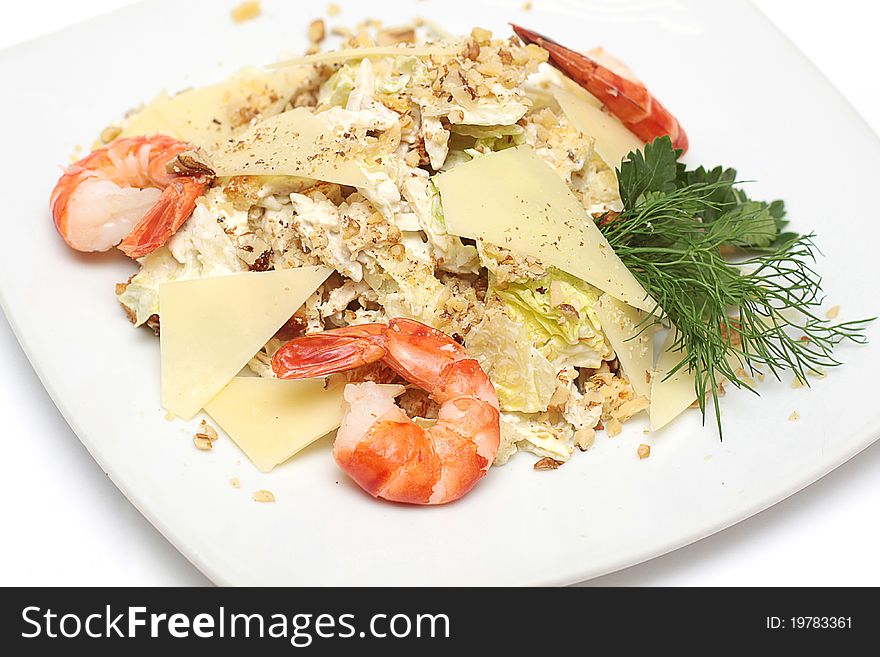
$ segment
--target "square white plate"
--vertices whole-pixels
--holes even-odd
[[[761,385],[762,398],[735,392],[724,398],[725,442],[693,412],[656,436],[645,436],[643,422],[633,420],[618,438],[599,437],[594,448],[555,471],[534,472],[529,454],[495,470],[463,501],[443,508],[410,508],[376,502],[364,495],[335,467],[324,440],[269,474],[259,474],[227,438],[208,453],[195,450],[191,438],[196,423],[168,422],[159,404],[158,343],[147,330],[132,330],[115,301],[113,286],[136,270],[120,253],[84,257],[67,249],[55,233],[48,210],[49,193],[76,144],[87,148],[101,128],[155,93],[210,82],[243,65],[268,63],[287,51],[302,52],[310,13],[288,0],[264,0],[264,17],[240,26],[230,23],[227,2],[159,0],[142,4],[0,53],[5,100],[0,106],[5,141],[0,171],[5,246],[0,262],[0,298],[12,326],[46,388],[84,444],[121,490],[196,566],[217,583],[269,585],[348,584],[564,584],[600,575],[662,554],[738,522],[806,486],[869,445],[880,433],[875,376],[880,369],[878,326],[869,329],[874,345],[839,350],[847,365],[808,389],[791,389],[791,379]],[[515,20],[579,49],[602,44],[629,63],[685,125],[692,143],[687,162],[736,166],[757,198],[785,198],[795,229],[818,232],[829,305],[841,304],[846,318],[877,314],[880,296],[873,273],[875,218],[864,212],[859,194],[872,187],[880,142],[835,90],[752,6],[744,2],[544,0],[525,13],[521,1],[470,2],[467,12],[450,11],[450,2],[338,2],[344,11],[329,23],[351,25],[368,15],[392,24],[421,14],[458,33],[479,25],[507,34],[506,21]],[[276,493],[276,504],[254,504],[250,494],[263,487]],[[650,459],[638,460],[635,447],[645,441],[654,445]]]

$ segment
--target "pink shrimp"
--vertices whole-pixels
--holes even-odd
[[[688,148],[688,137],[679,122],[648,90],[642,82],[638,80],[626,66],[600,49],[591,51],[592,57],[573,51],[546,37],[516,25],[511,25],[514,31],[525,43],[538,45],[549,53],[549,62],[592,94],[633,133],[644,141],[649,142],[658,137],[668,135],[672,141],[674,147],[686,152]]]
[[[445,334],[416,321],[398,318],[387,324],[369,324],[349,327],[303,336],[285,344],[273,357],[273,370],[280,379],[292,379],[322,376],[381,361],[402,377],[427,391],[440,406],[437,422],[428,428],[416,423],[397,406],[392,395],[373,382],[348,384],[344,391],[346,412],[334,444],[334,458],[342,469],[369,494],[392,501],[415,504],[443,504],[461,498],[485,475],[498,451],[500,436],[498,401],[494,387],[475,359],[468,358],[465,349]]]
[[[213,174],[208,168],[182,173],[170,173],[167,168],[183,152],[195,150],[193,146],[166,136],[119,138],[108,145],[94,151],[68,168],[54,188],[50,203],[56,228],[67,244],[77,251],[105,251],[116,246],[132,259],[142,257],[165,243],[193,213],[197,199],[204,194]]]

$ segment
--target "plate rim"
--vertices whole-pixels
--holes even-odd
[[[504,586],[554,586],[581,583],[634,566],[683,548],[731,527],[772,507],[811,485],[853,458],[880,439],[880,413],[878,413],[833,459],[821,462],[815,468],[803,470],[801,475],[764,498],[761,503],[743,510],[710,526],[680,534],[658,545],[625,556],[606,563],[599,569],[577,563],[556,577],[529,576],[509,578],[519,583],[500,584]],[[6,297],[4,278],[0,277],[0,305],[14,335],[45,390],[65,421],[90,455],[127,500],[198,570],[217,586],[239,586],[235,577],[222,572],[203,557],[200,551],[164,520],[124,477],[114,475],[106,462],[99,443],[79,426],[72,411],[47,379],[30,342],[21,329]],[[876,148],[880,149],[880,139],[862,115],[810,58],[806,56],[780,28],[750,0],[740,0],[738,10],[750,12],[772,30],[789,51],[835,94],[840,103],[858,123],[863,132],[874,140]],[[56,34],[75,32],[95,22],[118,19],[152,2],[141,0],[132,4],[25,41],[0,50],[0,59],[15,56],[18,51],[48,43]]]

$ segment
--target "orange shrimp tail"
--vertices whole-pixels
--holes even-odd
[[[133,260],[147,255],[166,243],[192,214],[195,208],[197,199],[203,195],[207,187],[207,182],[195,178],[181,177],[171,182],[163,191],[156,205],[142,217],[125,239],[118,245],[119,249]]]
[[[467,357],[466,350],[444,333],[420,322],[405,318],[392,318],[389,323],[386,364],[402,377],[424,389],[431,391],[436,387],[439,374],[443,367],[457,360]]]
[[[306,335],[287,342],[273,355],[272,368],[277,377],[281,379],[300,379],[318,377],[349,370],[374,363],[384,358],[387,352],[385,348],[385,333],[388,327],[383,324],[366,324],[337,329]]]
[[[649,142],[658,137],[668,135],[674,147],[686,152],[689,146],[687,135],[678,121],[659,101],[655,99],[641,82],[621,76],[589,57],[568,48],[536,32],[511,24],[514,31],[525,43],[538,45],[548,52],[550,63],[599,99],[609,112],[618,118],[628,129],[645,142]]]
[[[380,420],[374,424],[352,451],[334,449],[334,456],[338,464],[360,487],[373,496],[396,502],[415,504],[428,504],[434,487],[441,475],[442,467],[433,443],[420,426],[407,421]]]

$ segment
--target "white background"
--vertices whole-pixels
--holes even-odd
[[[3,528],[0,543],[0,585],[206,585],[210,583],[132,507],[91,458],[49,399],[0,313],[0,404],[6,459],[0,466],[0,508]],[[724,532],[660,558],[590,582],[603,585],[880,585],[880,524],[876,522],[880,498],[880,442],[801,493]],[[880,88],[871,69],[880,58],[880,44],[875,33],[880,8],[862,0],[811,1],[787,0],[755,0],[757,5],[805,52],[860,112],[876,132],[880,132]],[[0,49],[131,3],[124,0],[30,0],[4,12],[0,27]],[[803,136],[821,143],[824,126],[817,125],[817,134]]]

